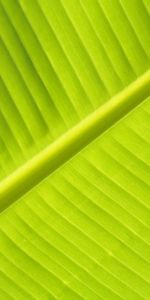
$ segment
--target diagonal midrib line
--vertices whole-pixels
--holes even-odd
[[[3,180],[0,184],[0,212],[4,211],[8,207],[26,193],[39,183],[45,178],[52,173],[71,158],[95,139],[107,130],[128,113],[143,101],[150,95],[150,70],[149,70],[119,93],[113,97],[105,104],[92,113],[79,123],[68,131],[47,147],[24,164]]]

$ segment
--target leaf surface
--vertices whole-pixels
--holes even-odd
[[[65,0],[61,1],[33,0],[1,0],[0,14],[1,24],[1,79],[0,126],[0,259],[0,299],[4,300],[15,299],[20,300],[33,299],[42,300],[55,299],[72,300],[76,299],[107,300],[148,300],[150,293],[150,69],[150,8],[149,1],[129,0],[117,1]]]

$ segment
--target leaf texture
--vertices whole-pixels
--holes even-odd
[[[150,69],[150,2],[145,0],[99,1],[81,0],[18,0],[1,0],[0,8],[1,30],[1,42],[0,46],[1,60],[1,75],[0,130],[0,257],[0,300],[25,300],[29,299],[44,300],[52,299],[75,300],[81,299],[98,300],[148,300],[150,293]]]

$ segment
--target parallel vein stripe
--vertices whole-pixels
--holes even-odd
[[[19,242],[17,238],[12,238],[11,235],[7,236],[4,230],[4,233],[9,239],[13,246],[18,248],[22,253],[26,254],[27,257],[34,262],[39,266],[42,268],[43,272],[47,273],[52,280],[57,283],[58,283],[59,280],[65,289],[66,285],[68,289],[75,294],[77,294],[77,296],[82,297],[82,293],[80,294],[79,286],[80,288],[81,284],[83,289],[86,287],[88,289],[89,293],[96,297],[96,298],[93,299],[105,300],[101,298],[100,299],[96,291],[92,290],[90,286],[89,286],[85,283],[81,282],[75,275],[67,270],[64,266],[60,266],[58,262],[55,261],[42,250],[37,246],[32,243],[27,236],[28,243],[27,247],[26,247],[20,243]],[[17,235],[22,237],[23,239],[24,237],[25,236],[21,234],[19,230],[16,229],[13,224],[12,230],[14,227],[17,232]],[[39,262],[38,258],[38,254],[41,258],[41,262]],[[73,286],[72,283],[75,282],[76,280],[76,286]],[[61,272],[60,270],[61,267]]]
[[[2,211],[46,177],[53,172],[87,145],[128,113],[143,101],[150,95],[150,71],[147,72],[110,100],[71,129],[65,134],[63,135],[52,144],[46,148],[14,172],[0,183],[0,211]]]
[[[20,292],[23,299],[30,299],[32,296],[32,299],[37,300],[39,299],[37,297],[32,295],[29,291],[27,291],[25,287],[24,288],[20,282],[16,280],[16,276],[13,275],[15,274],[10,271],[12,270],[10,270],[6,272],[6,270],[2,270],[2,267],[1,270],[1,283],[4,280],[9,283],[9,288],[8,290],[10,294],[11,289],[11,285],[13,285],[19,294]],[[10,264],[10,262],[8,258],[6,258],[1,252],[1,260],[2,258],[4,262],[5,260],[6,265]],[[11,267],[18,270],[15,265],[11,262]],[[24,273],[21,269],[21,274],[25,274]],[[25,294],[25,297],[29,297],[27,298],[23,298],[24,296]],[[2,281],[2,277],[4,278]],[[17,274],[19,273],[18,271]],[[27,276],[26,279],[27,281]]]
[[[6,9],[5,12],[15,30],[18,35],[19,39],[26,50],[34,67],[36,71],[36,72],[42,81],[48,92],[50,96],[50,98],[55,99],[55,107],[57,110],[65,125],[65,127],[68,123],[67,121],[68,119],[67,114],[69,113],[75,115],[77,120],[79,119],[77,114],[76,114],[71,102],[69,101],[69,97],[62,82],[59,78],[58,75],[44,50],[37,36],[32,29],[25,15],[19,7],[16,1],[13,5],[16,5],[16,9],[20,13],[20,17],[23,22],[24,25],[28,33],[29,34],[24,36],[23,33],[22,23],[18,19],[17,22],[17,26],[13,21],[13,19],[10,12]],[[66,114],[64,114],[65,112],[63,109],[63,105],[61,105],[62,101],[62,99],[67,99],[68,109],[66,110]],[[41,62],[42,60],[42,64],[37,63],[37,60],[35,54],[34,48],[39,52],[38,53],[38,57],[39,55]],[[51,90],[49,87],[49,78],[47,78],[46,73],[53,79],[51,82]],[[34,47],[35,48],[29,47],[31,44],[31,40]],[[55,93],[56,88],[57,89],[57,93]],[[60,93],[61,95],[61,102],[60,99]],[[43,71],[44,68],[44,73]]]
[[[2,17],[3,23],[2,21],[3,27],[2,38],[3,42],[15,61],[18,68],[24,77],[27,85],[28,85],[28,89],[31,89],[34,94],[34,97],[38,100],[39,104],[41,105],[41,108],[44,113],[45,120],[48,124],[49,117],[50,118],[52,119],[53,115],[57,116],[57,118],[62,125],[62,127],[64,127],[63,122],[52,99],[50,93],[49,93],[45,84],[40,76],[36,70],[34,66],[30,56],[26,50],[20,38],[19,37],[17,32],[11,21],[6,13],[4,9],[2,9]],[[38,96],[38,98],[40,94],[41,101],[39,102],[39,99],[36,98]],[[48,107],[51,107],[50,111],[49,112]]]
[[[140,225],[146,233],[149,229],[148,225],[142,222],[141,218],[137,217],[137,216],[132,214],[132,213],[128,207],[127,208],[120,203],[120,202],[118,203],[116,199],[110,197],[110,195],[106,193],[105,189],[103,190],[102,191],[101,187],[92,181],[91,178],[89,180],[86,176],[85,178],[84,172],[83,174],[78,170],[73,167],[73,171],[80,179],[84,180],[86,184],[88,184],[89,187],[91,185],[93,190],[97,192],[100,195],[101,199],[101,204],[102,202],[102,198],[104,198],[108,201],[105,202],[111,201],[113,203],[113,207],[120,211],[120,213],[122,216],[124,211],[125,215],[126,213],[129,220],[129,217],[134,219],[136,223],[136,227],[139,222]],[[114,217],[114,215],[117,221],[118,215],[117,217],[115,212],[114,214],[114,209],[112,214],[112,204],[109,209],[111,212],[111,216]],[[143,241],[149,245],[149,240],[147,241],[143,236],[141,237],[140,237]],[[87,197],[87,193],[84,192],[85,197]],[[75,184],[73,185],[78,187],[78,185],[74,183]],[[97,202],[94,201],[93,204],[94,202],[97,206]],[[91,202],[92,201],[94,200],[90,198]],[[107,211],[108,209],[106,205]],[[100,176],[102,175],[101,173]],[[93,170],[94,172],[94,169]],[[108,182],[109,184],[109,181]],[[127,224],[126,225],[127,227]]]
[[[83,254],[86,258],[88,262],[88,268],[90,263],[92,262],[92,267],[94,263],[96,269],[98,268],[104,275],[104,277],[110,275],[112,276],[108,279],[111,280],[117,280],[118,283],[123,285],[129,290],[136,294],[143,299],[145,299],[133,286],[133,282],[129,280],[124,280],[120,274],[120,269],[119,271],[119,276],[117,268],[115,273],[112,269],[108,268],[102,258],[106,257],[105,254],[106,254],[98,244],[96,248],[94,247],[96,246],[89,247],[89,241],[88,237],[86,243],[86,237],[84,234],[84,240],[83,237],[79,240],[79,238],[80,232],[79,227],[75,235],[75,226],[72,227],[73,232],[72,239],[68,238],[68,231],[66,231],[64,226],[62,226],[61,230],[60,227],[56,224],[51,222],[50,218],[48,218],[49,214],[50,213],[47,212],[51,210],[51,214],[53,214],[54,210],[44,201],[44,203],[42,200],[42,209],[40,213],[40,215],[42,211],[42,218],[39,214],[39,212],[35,212],[32,207],[31,203],[26,203],[27,206],[32,210],[33,216],[35,215],[39,217],[41,221],[42,221],[51,229],[55,231],[55,235],[56,233],[60,236],[59,237],[63,238],[63,242],[65,242],[69,243],[72,247],[76,249],[76,251],[80,251],[80,255],[82,255]],[[132,275],[136,276],[138,283],[140,278],[139,279],[137,274],[133,274],[132,273],[131,269],[129,273],[133,279]],[[65,220],[64,216],[59,215],[59,219],[60,218],[69,224],[69,222]],[[108,286],[106,287],[112,290],[112,288],[110,288],[110,280]],[[43,210],[43,202],[46,207],[45,206]],[[92,273],[95,272],[93,268],[92,269]],[[145,282],[142,280],[140,280],[140,285],[142,281]],[[121,265],[116,264],[117,267]],[[58,216],[57,212],[54,213]],[[113,287],[114,293],[115,291]],[[107,259],[109,256],[108,254]]]
[[[78,88],[78,89],[82,91],[82,87],[81,82],[78,75],[76,73],[73,65],[64,52],[63,49],[51,28],[48,23],[47,20],[43,14],[37,2],[33,1],[32,4],[31,8],[35,5],[36,5],[33,14],[32,13],[32,8],[31,10],[30,8],[31,15],[26,13],[26,11],[25,7],[20,4],[22,3],[18,3],[30,27],[30,30],[33,32],[41,47],[42,51],[47,58],[49,63],[51,66],[69,101],[68,102],[68,106],[70,102],[70,107],[72,107],[72,112],[76,115],[77,119],[79,118],[78,113],[77,104],[76,106],[76,101],[73,101],[73,97],[75,93],[74,85],[70,79],[71,78],[72,78],[74,83],[75,81]],[[37,18],[41,18],[44,23],[46,39],[46,44],[45,41],[45,35],[44,37],[39,34],[40,32],[40,26],[39,22],[36,22]],[[70,86],[71,86],[74,92],[70,93],[69,85]],[[84,97],[88,97],[86,92],[84,90]],[[70,72],[65,72],[65,78],[64,75],[64,68]],[[59,63],[60,58],[61,60],[61,66]],[[99,84],[101,87],[101,83],[99,80]],[[101,88],[104,88],[103,84]]]
[[[102,289],[107,289],[111,292],[111,296],[114,294],[116,298],[117,296],[122,299],[122,294],[121,292],[121,296],[116,293],[110,282],[111,281],[118,280],[111,272],[109,275],[109,271],[105,269],[101,264],[100,266],[96,258],[96,260],[92,257],[87,254],[83,253],[83,249],[80,249],[77,245],[72,242],[68,240],[59,232],[55,231],[55,230],[52,225],[48,223],[42,218],[37,213],[33,212],[32,208],[30,206],[30,211],[28,210],[30,217],[31,215],[31,210],[32,212],[32,217],[34,220],[35,216],[40,219],[41,225],[42,223],[46,226],[48,226],[48,230],[50,231],[52,235],[55,234],[55,242],[53,239],[54,245],[56,242],[56,244],[58,248],[54,248],[56,249],[65,255],[66,259],[71,259],[75,265],[79,267],[80,269],[79,275],[80,274],[81,276],[81,272],[84,271],[89,274],[90,278],[90,282],[94,279],[99,285],[100,283],[101,295],[102,293]],[[60,242],[59,244],[59,248],[56,241],[56,237],[58,234],[60,240],[61,238],[62,240],[64,245],[68,244],[70,250],[70,245],[72,249],[73,250],[68,252],[68,248],[64,251],[60,245]],[[77,261],[76,254],[78,251],[82,257],[86,257],[86,262],[88,261],[85,266],[85,259],[81,259],[81,262]],[[31,217],[29,222],[28,222],[21,217],[21,220],[31,225]],[[46,241],[49,243],[49,239],[45,239],[43,235],[43,232],[42,234],[41,239]],[[105,278],[107,282],[107,278],[109,278],[109,284],[102,280],[101,278]],[[98,268],[100,272],[99,275],[102,274],[101,276],[96,277],[97,272]],[[119,280],[119,287],[121,284],[122,288],[125,284]],[[38,233],[37,229],[32,227],[34,232]],[[92,265],[92,270],[91,267],[89,269],[89,265]],[[93,268],[93,263],[95,266],[94,270]],[[67,249],[67,254],[66,252]]]
[[[36,240],[39,239],[39,243],[38,245],[39,249],[43,249],[43,242],[44,244],[45,242],[48,247],[46,252],[45,248],[44,250],[42,250],[51,259],[58,264],[58,261],[57,254],[59,258],[59,265],[67,270],[72,274],[74,273],[74,269],[78,270],[78,278],[84,282],[84,279],[82,279],[83,272],[84,274],[83,278],[88,277],[86,280],[86,284],[88,284],[88,280],[89,280],[90,284],[90,288],[92,288],[93,284],[93,280],[94,280],[94,284],[96,283],[97,288],[95,288],[95,292],[97,289],[97,293],[98,293],[102,296],[102,289],[108,289],[108,287],[104,286],[103,285],[100,281],[100,280],[95,278],[88,270],[87,268],[83,268],[76,260],[74,260],[70,257],[64,252],[62,252],[62,249],[58,248],[52,244],[52,242],[48,240],[45,236],[41,236],[38,230],[37,229],[32,227],[30,223],[29,223],[17,214],[17,215],[14,216],[21,222],[18,224],[23,224],[23,227],[26,227],[28,233],[25,236],[25,238],[29,239],[30,231],[32,231],[32,234]],[[55,252],[55,256],[51,256],[51,250],[52,248]],[[36,245],[36,242],[33,238],[33,245]],[[12,221],[9,225],[14,226],[13,222]],[[60,264],[60,255],[62,259]],[[70,265],[72,266],[71,271],[70,269]],[[125,298],[120,297],[118,298],[123,299]],[[113,294],[116,296],[117,298],[117,294]],[[69,264],[67,263],[69,260]],[[111,289],[110,292],[112,293]],[[92,280],[92,285],[91,283]]]
[[[104,256],[109,256],[110,251],[112,253],[110,256],[111,260],[117,265],[121,267],[122,270],[127,270],[130,275],[131,273],[135,276],[138,282],[139,278],[141,283],[141,284],[145,285],[146,289],[149,285],[149,277],[148,279],[143,277],[143,274],[140,273],[138,269],[137,271],[134,266],[128,263],[128,260],[123,260],[122,255],[121,256],[119,252],[117,252],[117,247],[113,250],[108,249],[108,246],[104,244],[106,243],[104,241],[102,244],[102,240],[100,236],[99,235],[99,239],[96,239],[94,233],[95,235],[96,230],[90,224],[87,229],[85,233],[84,229],[86,224],[86,222],[82,224],[78,218],[78,222],[76,222],[75,215],[74,211],[72,211],[68,214],[64,215],[62,211],[58,207],[54,207],[54,205],[47,204],[46,198],[42,197],[43,201],[47,206],[47,209],[51,209],[53,215],[55,215],[57,220],[61,218],[61,223],[63,227],[67,228],[68,226],[68,230],[72,230],[72,235],[77,235],[81,237],[81,239],[85,240],[88,245],[92,248],[93,248],[93,254],[95,250],[102,252]],[[93,231],[93,235],[92,237],[90,233]],[[42,196],[41,193],[40,196]]]
[[[99,8],[99,12],[100,10],[102,14],[105,21],[106,22],[109,24],[109,29],[113,37],[114,37],[117,44],[117,48],[119,48],[122,54],[122,58],[123,58],[121,63],[125,62],[125,64],[128,69],[128,71],[132,72],[133,73],[132,76],[134,75],[135,77],[136,73],[131,62],[131,61],[125,51],[124,47],[119,39],[118,35],[117,34],[114,30],[111,22],[109,18],[105,12],[104,7],[103,9],[102,3],[98,1],[97,4]]]
[[[75,202],[74,206],[76,207],[88,217],[94,221],[97,227],[97,225],[98,225],[113,236],[119,241],[123,243],[125,246],[130,248],[132,252],[136,253],[140,257],[145,261],[147,261],[148,264],[149,262],[149,260],[145,257],[136,249],[138,248],[134,249],[128,243],[128,241],[126,241],[124,237],[120,237],[118,232],[116,235],[116,232],[109,232],[111,231],[107,229],[106,225],[103,224],[103,221],[99,220],[96,215],[93,214],[90,215],[87,209],[86,211],[85,208],[81,206],[83,205],[77,205]],[[117,219],[103,208],[103,206],[101,207],[96,204],[95,204],[94,200],[92,203],[92,201],[88,196],[87,198],[89,202],[88,203],[90,206],[90,210],[92,206],[93,207],[98,211],[100,210],[102,211],[114,221],[114,223],[116,222],[116,225],[120,225],[121,229],[125,229],[130,231],[128,232],[132,232],[133,236],[131,237],[135,239],[139,238],[140,242],[144,244],[145,247],[149,247],[150,245],[144,241],[144,243],[141,236],[137,236],[137,234],[133,231],[129,229],[128,228],[127,226],[123,224],[119,221],[115,222]],[[71,183],[66,179],[67,184],[69,184],[80,194],[84,196],[83,191],[77,190],[78,189],[74,187],[73,183]],[[68,201],[69,203],[69,198],[66,198]],[[74,201],[70,202],[71,203]],[[92,216],[94,215],[94,217]],[[119,230],[118,231],[119,233]]]

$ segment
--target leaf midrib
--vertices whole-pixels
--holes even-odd
[[[7,208],[44,179],[45,178],[52,173],[72,157],[80,151],[95,139],[107,130],[143,101],[150,95],[150,69],[148,71],[111,99],[105,104],[92,113],[79,123],[68,131],[30,160],[20,167],[7,177],[0,183],[0,212],[4,211]]]

